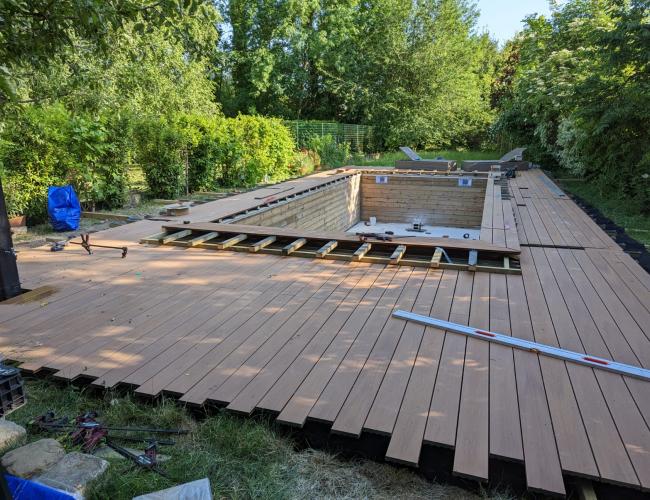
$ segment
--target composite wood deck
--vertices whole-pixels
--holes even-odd
[[[172,394],[189,404],[217,403],[244,415],[260,409],[275,413],[280,422],[299,428],[311,420],[327,424],[333,433],[355,438],[363,434],[387,436],[386,460],[418,467],[425,446],[453,449],[453,474],[482,481],[489,480],[491,458],[523,463],[529,489],[563,496],[567,477],[585,477],[638,489],[650,490],[650,383],[391,318],[394,309],[403,309],[648,368],[650,364],[650,276],[539,171],[525,171],[509,182],[510,200],[502,199],[497,188],[486,203],[482,233],[491,244],[512,247],[518,234],[522,275],[516,275],[290,258],[191,248],[138,246],[137,240],[159,231],[163,221],[143,221],[92,235],[96,239],[130,245],[128,258],[121,259],[118,251],[98,251],[89,258],[80,247],[54,253],[45,248],[20,251],[19,264],[25,288],[48,290],[35,301],[0,305],[0,353],[30,371],[47,370],[68,381],[82,376],[101,388],[127,384],[143,395]],[[260,190],[196,207],[187,219],[196,222],[209,221],[259,202]],[[301,189],[340,174],[326,173],[280,185]]]

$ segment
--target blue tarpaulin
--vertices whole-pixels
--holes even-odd
[[[9,489],[14,500],[74,500],[74,497],[65,492],[28,480],[17,477],[7,474],[5,476]]]
[[[69,231],[78,229],[81,212],[80,204],[74,189],[70,184],[65,186],[52,186],[48,188],[48,213],[50,218],[50,222],[55,231]]]

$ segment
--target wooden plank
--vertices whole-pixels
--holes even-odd
[[[284,407],[278,417],[278,421],[288,424],[302,427],[309,413],[327,385],[341,362],[344,358],[369,319],[373,314],[377,306],[384,308],[390,306],[395,289],[392,285],[402,283],[395,268],[385,268],[372,288],[355,309],[350,317],[336,335],[334,339],[317,361],[313,368]]]
[[[443,347],[444,337],[439,330],[426,326],[411,377],[407,386],[396,423],[393,430],[386,455],[387,460],[414,466],[418,465],[433,392],[435,385]],[[458,271],[443,270],[437,292],[430,315],[448,320],[458,276]]]
[[[364,429],[374,432],[388,435],[392,433],[400,408],[416,359],[426,326],[407,321],[402,335],[393,354],[376,396],[364,425]],[[416,313],[428,315],[430,311],[436,295],[442,274],[440,270],[429,269],[427,273],[412,310]]]
[[[443,255],[443,250],[440,248],[438,246],[435,250],[430,263],[430,267],[434,268],[438,268]]]
[[[600,476],[605,479],[626,484],[638,484],[638,480],[624,446],[617,431],[603,395],[598,385],[593,369],[571,363],[565,363],[581,414],[599,471]],[[560,289],[549,266],[543,249],[534,247],[531,251],[549,310],[556,328],[560,347],[579,352],[584,352],[580,339]]]
[[[352,257],[353,262],[354,261],[359,261],[370,251],[372,247],[371,243],[366,242],[361,245],[354,253]]]
[[[316,255],[317,258],[323,258],[338,246],[338,241],[334,240],[332,240],[327,243],[317,250]]]
[[[193,233],[190,229],[186,229],[172,233],[173,234],[168,234],[159,238],[158,240],[160,244],[165,244],[190,235]]]
[[[216,246],[219,249],[226,249],[233,246],[242,241],[246,240],[249,236],[246,234],[239,234],[235,236],[230,238],[220,243],[217,243]]]
[[[522,444],[519,410],[513,350],[505,346],[493,344],[490,348],[490,360],[489,364],[490,382],[490,455],[501,457],[512,460],[524,460]],[[489,316],[490,330],[507,335],[511,335],[511,323],[508,306],[509,300],[506,275],[490,274],[490,312]]]
[[[395,265],[397,265],[403,256],[406,251],[407,247],[404,245],[399,245],[393,252],[390,257],[390,264]]]
[[[329,380],[316,402],[310,410],[309,417],[319,421],[328,422],[334,421],[347,398],[354,383],[378,336],[389,319],[396,303],[402,300],[401,294],[409,289],[405,286],[415,269],[401,267],[390,287],[370,315],[363,328]],[[410,295],[403,297],[408,300]],[[410,290],[411,295],[414,290]]]
[[[539,362],[543,378],[560,460],[563,470],[580,475],[600,478],[580,412],[564,362],[556,359],[540,356]],[[528,248],[522,247],[522,271],[524,294],[527,300],[526,306],[529,314],[534,341],[551,345],[559,345],[541,285]],[[519,296],[509,293],[509,301]],[[511,304],[510,312],[512,319],[514,312]],[[513,336],[517,334],[513,322]],[[525,436],[526,426],[522,430]],[[519,397],[520,405],[523,398]]]
[[[304,359],[300,362],[301,353],[315,345],[327,344],[345,322],[354,308],[354,304],[360,300],[367,291],[368,284],[373,282],[380,271],[366,265],[354,266],[355,269],[342,284],[297,331],[288,341],[283,334],[278,335],[255,352],[214,394],[212,398],[219,401],[229,401],[228,409],[244,413],[251,413],[277,384],[279,378],[285,378],[287,367],[293,367],[292,373],[298,378],[288,387],[296,388],[304,378],[309,361]],[[292,392],[283,387],[275,393],[275,397],[281,397],[279,401],[272,398],[264,403],[279,411],[291,396]]]
[[[560,461],[552,418],[547,400],[547,394],[537,354],[515,349],[514,354],[522,443],[525,459],[524,463],[528,488],[533,491],[563,495],[565,491]],[[508,300],[509,313],[512,332],[514,336],[534,341],[532,324],[523,281],[521,276],[507,276]]]
[[[358,376],[351,387],[346,399],[337,415],[332,426],[332,432],[355,436],[360,436],[366,418],[375,398],[397,344],[405,327],[405,322],[390,316],[380,332],[372,332],[358,344],[359,350],[356,354],[358,358],[367,358],[361,369],[356,369]],[[395,307],[411,310],[426,276],[426,269],[414,269]]]
[[[219,236],[219,232],[209,232],[198,236],[186,242],[188,246],[193,247],[197,245],[205,242],[211,239],[215,238]]]
[[[282,248],[282,254],[285,255],[289,255],[303,246],[308,242],[305,238],[300,238],[296,240]]]
[[[453,474],[481,481],[488,481],[489,434],[490,421],[489,404],[489,387],[490,343],[469,337],[467,341],[463,370],[462,382],[453,467]],[[471,298],[471,306],[468,325],[481,329],[488,329],[490,325],[490,274],[480,273],[475,275]]]
[[[353,323],[356,313],[371,301],[376,292],[375,287],[383,282],[380,276],[386,271],[378,266],[372,266],[355,286],[354,290],[341,303],[319,331],[292,362],[286,361],[287,351],[283,350],[272,362],[263,369],[264,374],[260,374],[229,404],[228,409],[240,412],[249,413],[254,407],[278,413],[289,406],[290,401],[298,389],[317,367],[320,363],[329,359],[325,352],[332,352],[334,345],[342,330]],[[310,392],[309,396],[313,399],[314,393]]]
[[[367,266],[348,266],[343,274],[332,278],[325,287],[306,302],[271,336],[267,338],[257,332],[216,367],[216,375],[209,378],[213,388],[207,396],[208,400],[223,403],[230,403],[246,388],[251,388],[246,392],[252,408],[263,397],[279,376],[306,345],[321,329],[340,304],[345,300],[365,274]]]
[[[312,300],[312,296],[319,294],[328,296],[335,287],[345,278],[346,274],[337,274],[337,270],[341,267],[340,263],[328,261],[328,265],[315,268],[316,276],[306,284],[308,292],[296,297],[286,308],[281,307],[271,307],[257,317],[258,321],[247,324],[247,328],[235,328],[230,336],[216,348],[209,351],[201,358],[201,362],[189,377],[183,381],[177,381],[169,385],[168,390],[182,394],[181,400],[193,404],[202,404],[218,386],[222,381],[216,368],[223,360],[251,335],[266,335],[283,326],[291,315],[309,302],[308,308],[312,308],[319,297]],[[269,321],[269,317],[273,317],[275,321]]]
[[[276,241],[277,237],[272,235],[273,236],[268,236],[266,237],[249,247],[249,251],[252,253],[255,253],[259,251],[259,250],[268,246]]]
[[[442,333],[438,331],[438,333],[444,335],[444,344],[437,378],[430,409],[424,439],[426,443],[454,446],[456,439],[456,433],[466,342],[466,336],[453,333]],[[469,319],[472,288],[474,273],[462,271],[459,274],[451,310],[449,321],[466,325]]]
[[[347,242],[359,243],[359,237],[346,232],[315,231],[287,228],[269,227],[239,224],[192,223],[190,224],[164,224],[164,228],[170,230],[179,229],[187,229],[205,231],[214,231],[224,233],[244,233],[250,235],[268,236],[273,235],[278,237],[297,238],[305,238],[319,240],[336,240],[340,243]],[[473,240],[442,238],[416,237],[401,238],[395,236],[391,242],[379,241],[371,241],[371,243],[394,245],[396,246],[402,244],[412,247],[428,248],[439,246],[445,248],[473,249],[505,254],[516,254],[515,250],[478,240]]]

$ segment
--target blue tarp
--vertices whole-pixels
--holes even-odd
[[[62,491],[28,480],[16,477],[9,474],[5,474],[8,486],[14,500],[74,500],[74,497]]]
[[[74,189],[70,184],[65,186],[52,186],[48,188],[48,213],[50,218],[50,222],[55,231],[69,231],[78,229],[81,212],[80,204]]]

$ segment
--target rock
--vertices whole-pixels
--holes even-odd
[[[61,460],[65,454],[64,449],[58,441],[49,438],[39,440],[13,450],[5,454],[2,458],[2,464],[10,474],[25,478],[30,478],[47,470]]]
[[[202,479],[186,483],[170,488],[135,497],[132,500],[212,500],[210,485],[208,478]]]
[[[88,483],[102,474],[107,468],[109,464],[106,460],[91,455],[75,452],[71,452],[64,457],[50,469],[33,479],[34,481],[69,493],[77,498],[82,498],[85,489]]]
[[[10,421],[3,419],[0,422],[0,449],[3,449],[16,442],[26,434],[26,430],[21,426]]]

